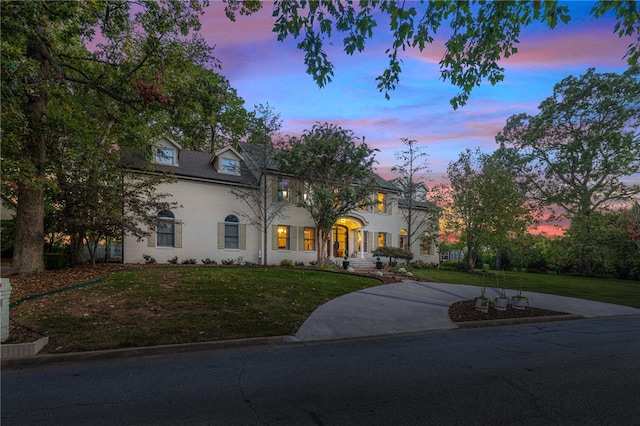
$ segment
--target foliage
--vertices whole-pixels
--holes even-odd
[[[168,260],[167,262],[170,264],[178,264],[178,256],[174,256],[174,257]]]
[[[432,241],[424,239],[425,234],[434,237],[438,234],[438,209],[434,204],[427,202],[426,195],[427,188],[424,182],[426,178],[426,173],[430,171],[426,159],[425,146],[418,146],[416,140],[403,138],[402,141],[406,148],[395,153],[396,159],[401,163],[392,167],[391,171],[397,176],[396,183],[401,187],[402,191],[398,199],[398,205],[406,226],[408,251],[412,251],[413,244],[417,242],[431,245]]]
[[[532,207],[527,201],[525,193],[517,181],[501,151],[497,151],[491,155],[483,154],[479,149],[473,150],[468,149],[459,155],[459,159],[449,165],[447,172],[451,185],[451,203],[450,210],[445,210],[446,226],[459,234],[460,241],[465,243],[467,260],[470,267],[474,268],[481,249],[487,247],[497,250],[504,250],[512,239],[525,234],[528,226],[533,220]]]
[[[154,264],[156,263],[156,259],[151,256],[152,255],[143,254],[143,257],[145,261],[145,264]]]
[[[290,267],[294,266],[294,261],[289,259],[282,259],[280,262],[280,266],[283,267]]]
[[[204,259],[202,259],[201,262],[205,265],[215,265],[218,263],[215,260],[208,258]]]
[[[440,269],[446,270],[450,270],[462,272],[470,272],[471,268],[467,262],[459,261],[445,261],[440,263],[439,268]]]
[[[593,213],[607,208],[612,202],[627,201],[640,194],[640,185],[627,185],[619,178],[632,175],[640,170],[640,68],[634,67],[620,75],[611,73],[597,74],[593,68],[578,78],[569,76],[555,86],[553,95],[541,102],[538,115],[521,114],[512,116],[496,139],[505,149],[514,151],[516,160],[512,162],[518,174],[526,179],[530,196],[546,205],[560,207],[562,216],[571,220],[571,236],[577,248],[582,271],[590,274],[595,256]]]
[[[197,262],[196,260],[192,258],[187,258],[189,259],[185,259],[180,262],[182,264],[189,264],[193,265],[197,264]]]
[[[306,130],[301,137],[291,137],[283,143],[282,148],[276,155],[280,172],[299,178],[306,189],[301,190],[298,206],[307,210],[315,224],[319,244],[317,246],[318,262],[323,263],[324,250],[330,231],[339,217],[367,204],[371,194],[378,188],[376,177],[372,169],[374,162],[375,150],[370,148],[363,142],[358,143],[352,131],[343,129],[335,125],[326,123],[314,125],[311,130]]]
[[[389,60],[388,67],[377,77],[378,87],[387,97],[399,85],[403,52],[416,49],[422,52],[436,42],[436,32],[440,30],[449,35],[444,44],[446,49],[440,61],[440,77],[462,90],[450,101],[454,109],[465,104],[473,88],[487,80],[493,85],[504,79],[504,70],[499,64],[500,60],[517,53],[520,35],[527,26],[541,23],[552,29],[559,23],[570,22],[570,5],[559,5],[559,1],[496,1],[488,2],[476,0],[470,2],[442,1],[405,2],[396,0],[386,1],[360,1],[356,5],[336,0],[324,1],[273,1],[273,15],[276,19],[273,30],[279,41],[301,38],[296,47],[304,52],[307,71],[321,88],[332,81],[334,67],[325,50],[325,43],[332,44],[331,35],[343,35],[342,43],[347,54],[363,51],[367,40],[372,38],[379,23],[388,22],[392,45],[386,50]],[[614,29],[620,37],[633,36],[639,33],[636,7],[634,2],[596,2],[590,13],[597,18],[614,11],[617,19]],[[262,1],[225,0],[227,16],[234,21],[237,14],[250,14],[262,8]],[[640,55],[640,36],[630,44],[626,55],[630,65],[635,65]],[[442,31],[448,25],[448,30]]]
[[[403,259],[409,262],[413,257],[413,253],[409,251],[400,248],[387,246],[382,246],[375,250],[376,255],[380,254],[378,255],[385,257],[389,257],[390,261],[394,258],[399,259]]]
[[[90,127],[81,119],[49,120],[55,109],[60,117],[78,117],[77,111],[85,112],[85,99],[93,100],[85,118],[92,122],[96,104],[101,106],[102,129],[108,132],[110,124],[120,127],[119,136],[144,152],[148,152],[152,141],[149,136],[163,120],[156,115],[172,103],[165,84],[165,76],[188,63],[204,64],[210,57],[210,49],[194,31],[199,29],[199,18],[208,2],[165,0],[139,3],[87,2],[1,2],[0,19],[3,32],[0,48],[2,72],[3,101],[1,105],[3,128],[3,194],[8,187],[14,192],[17,203],[15,253],[12,270],[19,274],[38,273],[44,268],[43,257],[45,190],[52,185],[51,156],[64,151],[68,143],[85,143],[84,148],[90,153],[99,137],[84,138],[84,131]]]
[[[56,270],[61,269],[67,267],[71,264],[71,259],[69,253],[53,252],[44,254],[45,270]]]

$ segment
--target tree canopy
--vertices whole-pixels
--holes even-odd
[[[622,177],[640,173],[640,68],[634,66],[622,74],[606,73],[600,74],[591,69],[579,77],[569,76],[556,85],[552,95],[540,103],[538,115],[520,114],[510,117],[502,132],[495,139],[502,147],[515,151],[518,161],[513,162],[518,174],[526,179],[530,196],[549,206],[561,207],[560,217],[566,217],[572,221],[573,234],[581,236],[581,244],[585,249],[583,256],[585,272],[589,273],[592,234],[589,217],[595,212],[606,208],[616,201],[630,201],[640,193],[640,184],[630,185],[622,181]]]
[[[451,186],[451,210],[445,213],[447,217],[447,226],[456,230],[460,236],[460,240],[466,243],[468,264],[473,268],[480,250],[487,247],[497,250],[504,250],[511,240],[526,233],[528,225],[533,221],[531,205],[528,204],[525,191],[518,183],[515,175],[504,160],[500,150],[491,155],[482,153],[479,149],[472,150],[468,149],[454,162],[450,163],[447,171]]]
[[[339,0],[318,1],[298,0],[273,1],[273,15],[276,19],[273,30],[280,42],[289,38],[299,40],[297,47],[304,52],[307,71],[321,88],[332,81],[334,66],[324,48],[336,34],[341,35],[345,53],[350,55],[363,51],[368,40],[372,38],[379,24],[388,21],[391,44],[386,51],[389,61],[385,70],[376,78],[379,90],[384,92],[387,98],[399,83],[402,70],[402,52],[412,49],[424,50],[435,41],[438,31],[445,32],[448,25],[450,31],[445,45],[446,50],[440,62],[440,77],[462,90],[450,101],[454,109],[466,103],[472,90],[487,79],[492,85],[504,80],[504,70],[498,62],[518,52],[519,37],[527,26],[540,22],[552,29],[560,23],[570,22],[570,3],[561,5],[559,1],[486,1],[482,0],[462,1],[432,1],[424,0],[407,2],[402,0],[347,2]],[[634,1],[602,1],[595,3],[590,12],[596,19],[612,11],[616,16],[616,23],[613,29],[619,36],[637,37],[630,42],[626,56],[630,65],[636,65],[640,54],[640,14]],[[238,14],[252,14],[264,6],[262,1],[225,0],[227,16],[233,21]]]
[[[211,59],[211,50],[197,33],[200,26],[199,18],[209,2],[166,0],[162,1],[122,2],[0,2],[0,16],[2,29],[1,56],[3,143],[3,191],[14,191],[16,201],[16,230],[13,272],[20,274],[38,273],[44,269],[43,257],[45,188],[52,184],[52,155],[64,152],[66,141],[83,142],[90,153],[92,143],[103,138],[88,137],[84,141],[86,122],[81,119],[71,119],[82,114],[69,114],[64,127],[49,118],[51,107],[61,111],[83,111],[85,99],[90,98],[95,105],[100,105],[106,139],[112,138],[119,144],[149,151],[157,132],[166,123],[154,114],[171,106],[173,101],[167,88],[166,76],[188,64],[202,65]],[[116,136],[109,132],[117,127],[118,131]]]
[[[323,262],[324,246],[332,228],[339,217],[367,204],[371,194],[377,190],[377,180],[372,168],[375,161],[375,150],[358,141],[353,132],[332,124],[325,123],[315,125],[301,136],[288,138],[277,156],[280,172],[293,176],[301,181],[302,187],[298,189],[301,195],[299,205],[308,211],[316,226],[318,241],[318,261]]]

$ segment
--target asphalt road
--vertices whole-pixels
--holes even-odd
[[[6,368],[2,371],[1,426],[18,425],[318,425],[637,425],[640,417],[640,317],[634,316],[440,332],[364,340],[271,346],[240,347],[184,354]]]

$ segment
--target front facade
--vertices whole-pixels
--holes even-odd
[[[147,238],[139,240],[135,237],[125,237],[123,243],[123,259],[125,263],[142,263],[150,257],[161,263],[177,258],[178,262],[192,259],[199,263],[206,260],[262,263],[266,251],[268,264],[278,264],[284,260],[308,264],[316,260],[319,243],[313,221],[305,209],[296,205],[304,195],[304,183],[289,176],[284,176],[271,169],[267,175],[270,182],[268,200],[284,203],[283,215],[274,219],[267,231],[267,243],[264,247],[262,230],[251,224],[245,213],[251,210],[245,199],[231,192],[254,190],[258,184],[254,170],[250,169],[249,152],[228,147],[212,154],[184,150],[170,139],[161,139],[158,144],[160,150],[153,160],[153,166],[157,171],[172,173],[177,180],[157,187],[159,191],[171,194],[169,200],[180,206],[172,210],[159,212],[155,226],[149,226]],[[339,261],[346,255],[351,259],[358,258],[373,262],[376,249],[381,246],[402,247],[406,234],[403,218],[396,201],[399,190],[390,182],[379,178],[379,187],[374,206],[352,212],[336,221],[328,243],[322,248],[327,259]],[[423,246],[413,248],[414,260],[438,264],[438,255],[433,244]],[[132,167],[132,172],[142,172],[142,168]]]

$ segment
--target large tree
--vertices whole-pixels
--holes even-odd
[[[0,3],[0,15],[2,30],[1,52],[3,97],[2,108],[3,130],[3,183],[17,190],[16,232],[12,271],[18,274],[38,273],[44,269],[43,257],[45,188],[51,180],[49,158],[50,145],[65,139],[66,134],[59,134],[49,127],[47,116],[52,103],[66,103],[59,108],[83,108],[82,103],[73,100],[79,86],[92,90],[93,97],[116,100],[118,105],[109,110],[115,120],[126,121],[141,111],[171,105],[171,100],[163,90],[165,74],[174,66],[186,63],[203,63],[209,59],[210,50],[199,36],[189,34],[199,28],[199,18],[208,2],[169,0],[136,2],[53,2],[37,1]],[[152,141],[145,130],[142,135],[131,132],[129,141],[147,149]]]
[[[458,160],[449,164],[447,172],[451,185],[451,208],[445,211],[448,227],[457,231],[459,238],[466,243],[466,258],[470,267],[474,267],[480,250],[487,247],[496,250],[504,249],[509,241],[524,234],[532,220],[531,207],[528,203],[524,189],[517,181],[516,177],[499,151],[489,156],[476,148],[475,150],[468,149],[460,154]]]
[[[278,153],[278,164],[280,172],[293,176],[301,181],[299,206],[306,209],[315,223],[318,261],[323,263],[326,244],[329,238],[330,232],[339,217],[366,205],[377,188],[377,180],[373,170],[375,159],[375,150],[358,141],[353,132],[332,124],[315,124],[311,130],[306,130],[301,137],[290,137]]]
[[[561,216],[570,219],[575,242],[582,247],[580,255],[584,273],[591,273],[593,229],[590,218],[594,212],[608,207],[613,202],[631,200],[640,193],[640,185],[628,185],[620,178],[640,173],[640,68],[634,67],[621,74],[607,73],[600,74],[591,69],[579,77],[569,76],[555,86],[552,95],[540,103],[538,115],[521,114],[510,117],[504,129],[495,139],[501,146],[512,150],[521,157],[515,163],[520,175],[526,177],[529,186],[530,196],[547,205],[561,207]]]
[[[465,104],[473,88],[480,85],[486,79],[493,85],[503,80],[505,71],[499,64],[500,60],[517,53],[520,34],[527,26],[540,22],[553,29],[559,22],[569,23],[571,3],[561,5],[556,1],[486,1],[482,0],[464,1],[412,1],[396,0],[347,2],[340,0],[315,1],[299,0],[270,1],[276,21],[273,29],[279,41],[302,38],[296,46],[304,52],[307,71],[321,87],[332,81],[334,67],[324,47],[335,33],[341,34],[345,52],[350,55],[364,50],[367,40],[372,38],[378,24],[388,20],[391,44],[386,51],[389,61],[387,68],[377,78],[379,90],[387,94],[399,85],[403,52],[412,49],[424,50],[436,40],[436,32],[447,25],[451,34],[445,44],[446,50],[440,62],[441,77],[462,90],[451,101],[454,108]],[[596,19],[609,12],[615,13],[617,19],[614,30],[620,36],[632,37],[626,56],[630,65],[635,65],[640,55],[640,15],[635,1],[601,1],[595,3],[590,12]],[[225,0],[227,16],[234,21],[237,14],[251,14],[264,6],[262,1]]]
[[[407,250],[411,253],[413,243],[417,241],[423,242],[424,233],[428,232],[434,238],[438,227],[438,213],[435,205],[427,201],[426,194],[422,189],[427,190],[425,182],[427,178],[426,174],[430,171],[428,166],[426,148],[418,145],[416,140],[406,138],[402,138],[405,149],[395,152],[396,159],[401,163],[392,167],[391,171],[397,176],[397,181],[402,190],[398,200],[398,205],[407,228]],[[431,240],[424,242],[430,244]]]

